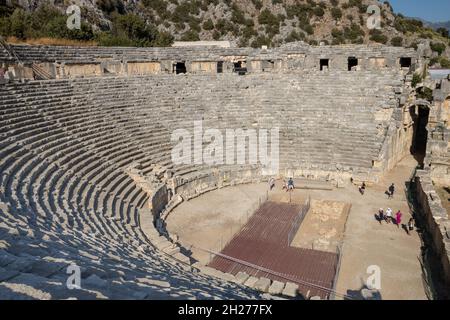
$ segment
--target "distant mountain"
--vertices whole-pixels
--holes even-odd
[[[450,30],[450,21],[445,22],[429,23],[426,24],[428,25],[434,29],[441,28],[441,27],[443,28],[447,28],[445,29]]]
[[[435,30],[439,28],[445,28],[450,31],[450,20],[445,22],[433,22],[427,21],[423,19],[419,18],[413,18],[422,21],[425,26],[428,27],[429,27]]]

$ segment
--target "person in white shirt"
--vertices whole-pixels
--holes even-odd
[[[392,216],[393,212],[391,208],[388,208],[386,211],[386,221],[387,223],[391,223],[392,219]]]

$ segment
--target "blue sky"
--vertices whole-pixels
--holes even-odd
[[[442,22],[450,20],[450,0],[389,0],[394,9],[395,13],[401,13],[406,16],[413,17],[417,17],[433,22]]]

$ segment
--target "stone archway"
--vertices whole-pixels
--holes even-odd
[[[424,161],[426,154],[427,148],[428,134],[428,130],[427,128],[429,119],[430,111],[430,104],[423,101],[422,102],[418,100],[414,105],[410,107],[410,111],[411,117],[413,121],[413,133],[412,142],[410,150],[411,153],[417,161],[420,166],[424,166]]]

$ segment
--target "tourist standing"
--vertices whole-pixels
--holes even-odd
[[[290,191],[294,190],[294,182],[292,178],[289,178],[288,183],[288,190]]]
[[[413,231],[414,229],[414,219],[412,218],[411,217],[408,223],[408,227],[409,231]]]
[[[392,183],[388,190],[388,198],[391,199],[393,198],[395,190],[395,186],[394,183]]]
[[[393,212],[391,208],[388,208],[386,211],[386,221],[388,224],[391,223],[392,219],[392,216]]]
[[[384,213],[384,212],[383,208],[381,208],[379,209],[378,218],[380,223],[380,225],[382,221],[385,220]]]
[[[362,196],[363,194],[364,196],[365,188],[366,190],[366,186],[365,182],[363,182],[359,189],[359,190]]]
[[[269,186],[270,192],[275,186],[275,180],[274,178],[270,178],[269,182]]]
[[[395,219],[397,227],[399,228],[401,223],[402,214],[400,210],[396,213],[396,217]]]

